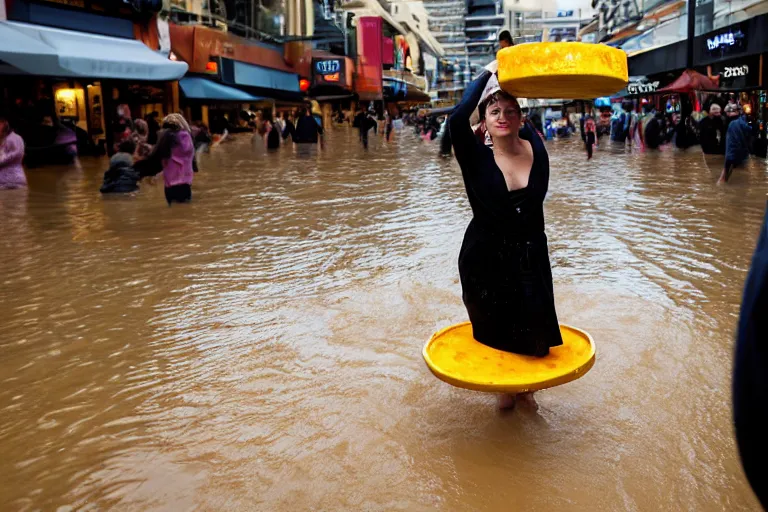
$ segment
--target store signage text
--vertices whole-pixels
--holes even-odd
[[[627,91],[629,95],[655,93],[661,83],[658,80],[653,82],[646,83],[634,82],[627,84]]]
[[[734,33],[730,32],[726,33],[717,35],[713,38],[707,38],[707,46],[709,50],[715,50],[722,47],[727,46],[732,46],[735,44],[735,40]]]
[[[330,75],[339,73],[341,69],[341,61],[337,59],[332,60],[323,60],[315,62],[315,68],[318,74],[325,75]]]
[[[724,67],[723,76],[725,78],[743,77],[749,75],[749,66],[745,65],[740,66],[730,67]]]
[[[738,29],[734,29],[729,31],[716,34],[712,37],[706,38],[706,52],[712,56],[720,56],[737,53],[742,53],[746,48],[746,37],[743,31]]]

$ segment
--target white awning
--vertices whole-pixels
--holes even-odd
[[[187,63],[172,61],[161,54],[150,49],[140,41],[85,33],[17,22],[0,21],[0,60],[8,65],[0,66],[0,73],[73,78],[117,79],[151,81],[162,81],[177,80],[185,74],[188,68]]]

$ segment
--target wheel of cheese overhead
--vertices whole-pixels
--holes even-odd
[[[627,85],[628,79],[627,55],[624,51],[606,45],[574,42],[547,42],[543,43],[526,43],[502,49],[497,53],[499,85],[503,90],[517,97],[538,98],[589,99],[615,94]]]

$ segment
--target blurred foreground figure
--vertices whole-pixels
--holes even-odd
[[[733,392],[735,427],[738,446],[745,473],[753,489],[764,508],[768,508],[768,473],[765,469],[765,463],[768,459],[768,438],[765,431],[768,426],[768,209],[764,222],[745,287],[739,322],[734,369]]]

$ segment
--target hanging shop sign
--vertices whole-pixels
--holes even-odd
[[[711,75],[720,77],[719,84],[720,88],[734,90],[755,88],[760,85],[759,68],[759,56],[752,56],[739,59],[725,61],[711,65]]]
[[[335,59],[317,58],[313,58],[312,64],[314,85],[333,85],[344,86],[348,85],[346,80],[345,63],[344,58]]]
[[[711,57],[720,57],[744,53],[747,49],[747,39],[746,35],[739,26],[733,26],[722,31],[711,34],[704,38],[704,50],[705,54]]]
[[[324,76],[331,75],[337,75],[340,73],[342,66],[342,59],[330,59],[328,60],[314,60],[313,65],[316,73]]]
[[[660,81],[653,81],[642,80],[638,81],[629,82],[627,86],[627,95],[634,95],[651,94],[656,92],[660,85]]]

